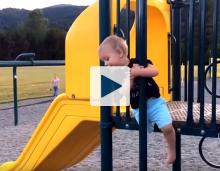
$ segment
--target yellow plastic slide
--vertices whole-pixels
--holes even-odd
[[[77,100],[71,100],[64,94],[62,94],[52,103],[48,110],[27,144],[21,154],[15,162],[10,162],[0,166],[0,170],[27,171],[33,170],[48,171],[62,170],[63,169],[71,166],[82,160],[85,157],[99,144],[100,129],[99,126],[100,114],[99,108],[91,107],[89,102]]]

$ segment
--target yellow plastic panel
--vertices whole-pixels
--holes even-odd
[[[98,8],[98,4],[96,3],[88,8],[79,16],[70,29],[67,35],[66,42],[66,94],[70,97],[74,97],[77,99],[85,99],[89,100],[90,92],[90,66],[99,66],[98,49],[99,41]],[[170,15],[169,6],[166,2],[166,0],[148,0],[148,40],[147,38],[148,44],[147,50],[149,58],[153,61],[154,65],[159,69],[159,75],[156,80],[160,87],[164,90],[162,95],[168,100],[169,99],[168,88],[168,33],[170,30],[170,26],[169,19]],[[135,38],[136,40],[135,33],[135,21],[131,30],[130,35],[131,39],[130,44],[131,49],[130,50],[131,57],[135,57]],[[111,20],[111,31],[116,23],[116,1],[112,1],[111,6],[112,15]],[[136,2],[131,0],[131,10],[136,11]],[[125,7],[125,0],[121,0],[121,8]]]
[[[168,40],[168,34],[169,30],[167,30],[167,26],[165,18],[163,17],[163,13],[156,8],[154,7],[149,7],[148,10],[148,25],[147,30],[148,28],[148,33],[147,42],[148,40],[147,49],[149,59],[151,59],[154,65],[158,68],[159,72],[159,74],[155,79],[162,91],[161,90],[161,95],[167,100],[171,99],[170,98],[168,91]]]
[[[66,57],[65,61],[66,65],[66,94],[70,97],[75,96],[76,99],[89,99],[90,93],[90,67],[99,65],[98,51],[99,41],[99,26],[98,19],[99,21],[98,12],[98,2],[85,10],[75,21],[68,32],[66,39],[65,55]]]

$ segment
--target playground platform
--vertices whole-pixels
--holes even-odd
[[[36,99],[34,100],[29,100],[20,102],[21,107],[19,107],[19,124],[15,127],[13,124],[13,108],[10,108],[13,104],[4,104],[4,106],[0,105],[0,163],[12,160],[16,160],[24,146],[27,142],[36,126],[47,109],[50,103],[50,99]],[[115,171],[137,171],[139,166],[138,159],[138,131],[116,130],[113,134],[113,163]],[[203,171],[212,171],[219,170],[210,167],[203,162],[198,153],[198,144],[201,137],[182,136],[183,139],[182,144],[182,170]],[[163,162],[165,155],[165,149],[163,135],[159,133],[153,133],[148,135],[148,171],[158,171],[162,170],[167,171],[171,170],[172,167],[166,168]],[[88,157],[76,165],[65,170],[72,171],[96,171],[100,170],[100,145],[98,148],[91,153]],[[219,139],[212,139],[208,138],[204,144],[204,150],[208,159],[220,165],[219,155],[220,157],[220,150],[214,150],[220,146]],[[40,103],[41,101],[45,103]]]

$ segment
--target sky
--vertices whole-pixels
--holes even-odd
[[[0,0],[0,9],[7,8],[9,7],[22,9],[22,8],[26,9],[31,10],[38,8],[42,8],[54,5],[63,4],[83,5],[89,5],[95,2],[95,0]]]

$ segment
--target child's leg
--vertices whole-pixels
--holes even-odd
[[[54,86],[54,97],[58,96],[58,87]]]
[[[54,85],[53,90],[53,96],[55,96],[56,88]]]
[[[164,100],[160,97],[149,101],[148,106],[149,115],[149,119],[153,122],[157,124],[157,126],[161,129],[163,133],[168,146],[166,164],[171,164],[175,161],[176,157],[175,138],[175,133],[174,129],[172,125],[172,119],[166,104]]]
[[[147,122],[147,131],[148,133],[152,133],[154,129],[152,124],[148,119]],[[139,125],[139,109],[133,109],[133,113],[136,120]]]
[[[173,128],[172,124],[170,124],[161,129],[163,133],[168,146],[167,149],[168,147],[167,151],[167,155],[166,164],[168,165],[174,163],[174,162],[176,158],[176,149],[175,144],[176,140],[174,128]]]

